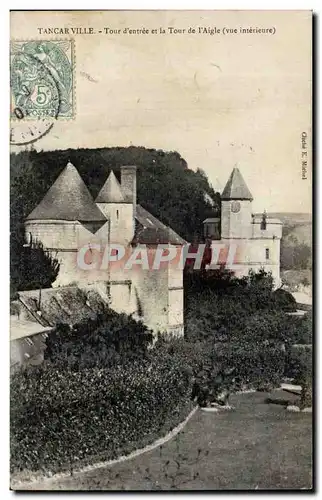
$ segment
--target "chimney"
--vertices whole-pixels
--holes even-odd
[[[133,207],[133,211],[135,215],[136,209],[137,196],[136,177],[136,166],[121,166],[121,187],[126,203],[132,203]]]

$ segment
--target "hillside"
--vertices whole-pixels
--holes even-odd
[[[283,223],[283,238],[290,238],[295,237],[298,241],[306,244],[311,246],[312,242],[312,215],[308,213],[277,212],[268,212],[268,217],[280,219]],[[261,215],[260,213],[255,215]]]
[[[118,177],[121,165],[137,165],[137,190],[138,202],[164,223],[171,226],[179,234],[188,241],[192,239],[195,233],[202,233],[202,220],[215,213],[211,203],[205,196],[206,192],[216,203],[219,210],[219,196],[211,187],[205,174],[201,170],[193,171],[189,169],[186,162],[178,153],[132,146],[127,148],[122,147],[87,149],[73,149],[42,152],[31,151],[11,155],[11,214],[13,218],[24,219],[39,202],[69,161],[74,164],[94,197],[96,196],[107,178],[112,168]]]
[[[285,225],[290,226],[305,224],[311,224],[312,222],[312,215],[308,213],[285,212],[284,212],[272,212],[268,213],[268,217],[276,218],[280,219]]]
[[[276,212],[274,213],[268,213],[269,217],[279,218],[283,223],[283,229],[281,245],[281,270],[302,270],[311,269],[312,265],[312,215],[305,213],[290,213]]]

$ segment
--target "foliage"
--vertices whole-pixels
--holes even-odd
[[[287,343],[285,372],[287,377],[292,378],[301,385],[308,379],[311,381],[312,377],[312,346],[313,340],[312,335],[313,331],[312,318],[312,313],[308,312],[302,317],[295,317],[291,318],[289,333],[289,342]]]
[[[119,314],[108,308],[104,313],[99,314],[95,319],[88,319],[72,326],[64,324],[57,325],[56,329],[47,339],[46,344],[45,359],[57,366],[62,370],[68,369],[79,370],[98,367],[103,368],[114,366],[124,362],[128,363],[133,360],[146,358],[148,346],[152,341],[152,334],[142,322],[138,322],[124,314]]]
[[[285,345],[290,345],[299,333],[299,318],[290,317],[284,312],[296,309],[293,297],[282,290],[274,291],[272,277],[263,270],[258,273],[250,272],[248,276],[238,279],[222,269],[212,274],[206,273],[192,273],[185,279],[186,295],[185,311],[186,317],[186,332],[187,340],[192,343],[202,341],[207,343],[210,359],[208,368],[201,373],[199,384],[201,399],[214,398],[223,388],[232,391],[246,387],[261,388],[278,386],[284,374],[285,364]]]
[[[281,310],[287,312],[295,312],[297,308],[296,303],[296,301],[292,294],[286,290],[279,288],[273,292],[273,300],[275,304],[277,310]]]
[[[11,205],[10,209],[11,241],[11,274],[19,289],[26,289],[29,284],[23,273],[24,269],[21,263],[23,256],[24,220],[41,200],[69,161],[74,164],[95,198],[106,180],[111,169],[120,177],[120,165],[137,165],[137,191],[138,202],[163,222],[169,226],[190,242],[195,234],[202,234],[204,219],[219,211],[220,197],[211,187],[206,176],[201,169],[196,172],[189,170],[185,161],[177,152],[166,152],[159,150],[131,146],[93,149],[59,150],[47,152],[25,151],[11,155],[10,161],[11,171]],[[205,193],[213,200],[213,204],[205,198]]]
[[[198,372],[203,356],[202,346],[198,349],[185,343],[183,339],[157,341],[154,349],[150,348],[151,332],[142,324],[124,315],[120,315],[112,311],[106,311],[94,320],[80,323],[71,328],[67,325],[59,325],[54,333],[47,338],[46,361],[40,366],[13,374],[11,385],[11,465],[13,470],[23,469],[36,470],[42,467],[54,471],[75,466],[78,462],[83,463],[114,458],[153,441],[182,421],[192,407],[191,397],[194,373]]]
[[[34,241],[27,245],[22,234],[21,237],[11,242],[11,297],[14,298],[17,290],[31,290],[39,288],[49,288],[56,279],[59,271],[59,264],[58,260],[45,250],[41,242]]]
[[[203,405],[215,400],[221,395],[245,388],[266,389],[279,385],[286,367],[306,380],[308,358],[297,358],[296,365],[291,347],[296,342],[312,342],[312,318],[309,314],[301,318],[285,314],[285,299],[274,296],[271,277],[262,272],[239,280],[224,273],[224,283],[220,283],[220,276],[215,275],[216,287],[210,278],[199,275],[186,279],[187,338],[171,338],[159,337],[151,349],[151,332],[142,324],[127,316],[106,309],[96,319],[78,323],[72,328],[67,325],[58,325],[55,332],[47,340],[46,360],[43,365],[14,374],[11,386],[11,432],[12,470],[27,468],[34,471],[42,467],[55,471],[82,463],[113,458],[149,443],[164,434],[185,417],[194,400]],[[201,286],[203,280],[208,280],[205,287]]]
[[[102,459],[112,459],[137,447],[142,446],[142,441],[151,442],[170,429],[185,417],[190,407],[190,375],[179,365],[167,359],[157,361],[135,362],[110,368],[94,368],[72,371],[68,369],[63,371],[51,363],[36,369],[19,372],[13,376],[11,384],[11,466],[13,470],[37,470],[43,468],[55,471],[98,456]]]
[[[294,378],[294,383],[301,385],[301,389],[300,410],[312,406],[312,372],[313,368],[312,349],[312,345],[301,344],[297,344],[289,347],[287,368],[289,372]]]
[[[285,311],[296,311],[296,304],[291,294],[280,290],[273,291],[273,281],[271,275],[263,271],[256,273],[251,271],[248,276],[238,279],[223,270],[215,274],[205,273],[195,273],[185,277],[185,293],[186,335],[188,339],[192,341],[203,338],[221,342],[226,341],[233,341],[240,336],[249,338],[266,340],[268,336],[274,336],[280,340],[284,338],[283,330],[287,322]]]
[[[312,269],[312,251],[310,246],[306,243],[302,241],[299,241],[297,237],[292,234],[286,237],[284,233],[281,242],[281,256],[280,261],[282,270],[293,270]]]
[[[303,270],[290,270],[282,271],[281,274],[282,282],[286,289],[293,292],[299,290],[300,286],[308,287],[312,287],[312,271],[309,269],[305,269]]]

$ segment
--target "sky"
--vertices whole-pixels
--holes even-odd
[[[191,169],[203,168],[215,190],[223,188],[233,167],[238,166],[254,198],[253,211],[311,212],[310,140],[311,136],[311,13],[306,11],[111,11],[107,12],[11,12],[11,38],[16,40],[45,39],[69,39],[70,35],[40,35],[38,28],[94,27],[94,35],[77,34],[73,36],[75,43],[75,119],[56,122],[50,132],[33,144],[37,150],[47,150],[85,147],[89,148],[133,145],[179,152]],[[309,164],[307,179],[302,179],[302,132],[307,134],[307,148]],[[239,28],[272,28],[276,34],[240,34]],[[158,34],[124,35],[122,31],[127,27],[133,29],[156,29]],[[222,30],[216,34],[198,34],[198,27]],[[121,34],[99,34],[105,27],[121,31]],[[168,27],[187,30],[180,34],[169,33]],[[223,34],[223,28],[237,29],[237,33]],[[18,151],[26,148],[14,146],[11,150]],[[187,33],[191,26],[197,33]],[[165,35],[158,32],[161,27],[165,29]]]

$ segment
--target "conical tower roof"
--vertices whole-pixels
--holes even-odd
[[[230,199],[239,200],[248,200],[252,201],[253,197],[246,184],[238,168],[234,168],[221,195],[221,199],[226,200],[232,200]]]
[[[95,201],[98,203],[120,203],[124,202],[124,197],[122,193],[120,184],[117,179],[113,171],[111,171],[107,179],[99,193]]]
[[[69,162],[65,168],[48,191],[43,199],[30,214],[26,220],[46,220],[50,219],[59,220],[87,222],[100,221],[106,221],[105,217],[95,204],[91,195],[83,180],[75,167]]]

